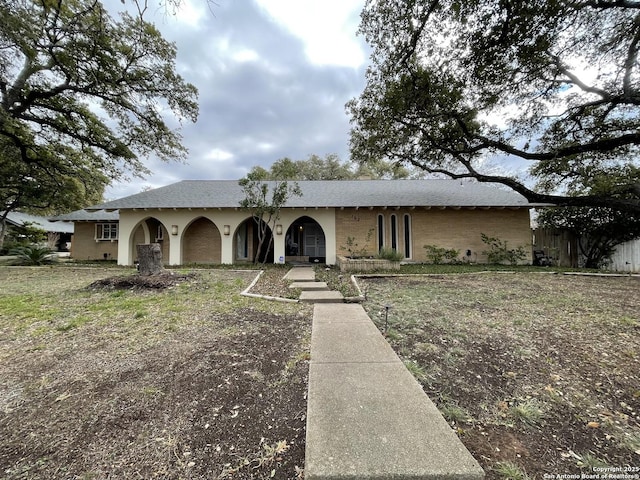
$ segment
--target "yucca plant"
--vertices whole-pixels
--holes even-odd
[[[20,265],[43,265],[53,263],[58,259],[50,248],[36,245],[31,245],[29,246],[22,246],[14,248],[9,251],[9,255],[18,257],[14,263]]]

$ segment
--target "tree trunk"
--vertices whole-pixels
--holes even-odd
[[[2,219],[1,221],[0,219],[0,250],[4,246],[4,242],[7,230],[6,219]]]
[[[161,273],[163,270],[161,245],[158,243],[152,243],[150,244],[137,244],[138,267],[139,273],[141,275],[153,275]]]

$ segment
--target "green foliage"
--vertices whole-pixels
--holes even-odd
[[[142,175],[148,172],[139,158],[153,154],[166,161],[186,158],[186,152],[178,132],[171,129],[165,120],[166,111],[170,110],[180,119],[196,121],[198,111],[196,88],[182,79],[176,72],[176,46],[163,39],[158,30],[140,17],[122,13],[116,18],[111,17],[99,0],[66,0],[60,2],[17,0],[0,4],[0,176],[3,180],[0,186],[0,210],[30,209],[52,212],[82,207],[101,198],[105,185],[127,174]]]
[[[58,260],[54,253],[50,248],[36,245],[31,245],[27,246],[19,246],[9,251],[9,255],[18,257],[14,263],[20,265],[32,265],[36,266],[54,263]]]
[[[12,250],[22,247],[26,247],[35,244],[40,244],[48,240],[46,231],[30,222],[25,222],[24,225],[12,227],[11,231],[10,240],[6,242],[0,242],[0,253],[7,253]]]
[[[591,453],[586,453],[580,456],[582,457],[577,461],[577,466],[583,469],[588,469],[589,472],[592,472],[594,467],[609,467],[609,465],[604,461],[597,457]]]
[[[426,370],[420,365],[416,362],[412,360],[405,360],[404,363],[405,366],[414,377],[417,381],[423,382],[427,380],[428,376]]]
[[[495,237],[490,237],[483,233],[481,235],[482,242],[489,246],[490,249],[481,253],[487,256],[488,262],[491,264],[502,264],[507,263],[511,265],[516,265],[527,257],[525,247],[519,246],[515,248],[509,249],[507,242]]]
[[[239,203],[242,208],[250,211],[256,223],[258,235],[258,245],[254,263],[266,263],[266,254],[269,250],[273,241],[273,236],[269,234],[269,229],[273,232],[281,210],[291,196],[301,196],[302,193],[297,183],[277,180],[271,181],[265,181],[263,172],[253,171],[238,181],[246,197]],[[266,249],[262,252],[267,240]]]
[[[434,245],[424,245],[426,252],[427,259],[429,260],[429,263],[436,264],[440,264],[445,263],[442,261],[446,261],[446,263],[454,263],[458,258],[460,254],[460,250],[452,249],[448,249]]]
[[[420,176],[401,165],[380,161],[359,165],[349,161],[342,162],[336,154],[328,154],[323,158],[312,153],[306,160],[293,160],[286,157],[278,160],[272,164],[269,170],[259,166],[253,167],[250,173],[264,180],[355,180],[361,178],[381,179],[385,178],[399,179]]]
[[[545,209],[538,215],[538,224],[542,227],[567,230],[577,238],[579,250],[583,257],[585,268],[599,268],[605,265],[614,253],[617,246],[623,243],[640,237],[640,214],[624,212],[609,208],[575,207]]]
[[[375,163],[380,159],[392,164],[411,165],[431,174],[505,184],[531,201],[574,206],[608,206],[631,212],[640,212],[640,181],[637,158],[640,151],[640,103],[638,99],[640,32],[636,6],[631,2],[565,2],[541,0],[445,0],[437,2],[401,0],[393,2],[367,2],[361,16],[360,33],[372,47],[371,64],[367,73],[367,85],[359,97],[350,101],[347,107],[352,119],[351,144],[352,159],[360,164]],[[518,177],[497,172],[486,159],[490,157],[527,160],[530,177]],[[572,184],[584,177],[606,177],[597,193],[572,195]],[[540,182],[534,187],[527,181],[532,177]]]
[[[438,408],[440,412],[447,421],[451,423],[466,423],[471,422],[472,418],[468,412],[463,408],[457,405],[451,404],[446,404]]]
[[[376,256],[376,258],[388,260],[394,262],[398,262],[404,259],[404,255],[400,252],[392,248],[388,247],[382,247]]]
[[[529,478],[525,471],[518,465],[516,463],[508,461],[496,463],[493,469],[499,477],[505,480],[529,480]]]
[[[544,418],[544,412],[541,403],[535,399],[526,399],[526,400],[518,402],[509,408],[507,412],[508,417],[529,427],[534,427],[541,424]]]

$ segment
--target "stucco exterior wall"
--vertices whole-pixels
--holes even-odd
[[[462,256],[471,249],[469,261],[482,263],[487,261],[486,256],[481,253],[488,248],[481,240],[481,233],[506,241],[510,247],[524,246],[527,253],[526,264],[531,262],[531,237],[529,209],[432,209],[416,208],[412,209],[345,209],[336,211],[336,240],[339,254],[347,254],[348,237],[353,237],[358,249],[365,247],[372,255],[378,251],[378,214],[383,216],[383,233],[385,246],[391,246],[391,216],[395,214],[397,221],[398,250],[404,251],[404,220],[405,214],[409,216],[411,228],[410,249],[410,259],[417,262],[427,261],[424,245],[435,245],[443,248],[460,250]]]
[[[106,254],[108,260],[116,260],[118,252],[118,241],[103,240],[95,241],[96,222],[76,222],[74,226],[74,234],[72,238],[71,253],[71,257],[78,260],[104,260]]]

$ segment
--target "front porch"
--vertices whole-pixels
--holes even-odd
[[[136,258],[136,244],[161,242],[164,263],[168,265],[180,265],[198,263],[223,264],[239,264],[253,262],[257,253],[258,241],[255,230],[256,224],[244,209],[133,209],[120,211],[118,243],[118,265],[133,265]],[[334,264],[336,260],[335,219],[334,209],[283,209],[273,232],[268,228],[268,235],[273,239],[270,251],[261,251],[269,263],[282,263],[289,262]],[[265,244],[270,240],[267,236]]]

